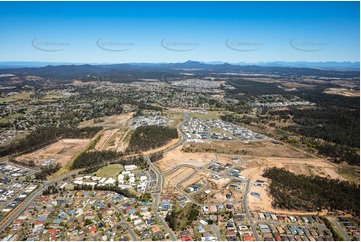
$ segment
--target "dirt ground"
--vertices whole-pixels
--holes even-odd
[[[241,144],[243,148],[247,147],[248,150],[252,150],[252,155],[236,155],[208,153],[190,153],[182,152],[180,147],[165,154],[163,159],[155,163],[164,172],[173,168],[181,164],[188,164],[199,167],[207,166],[215,161],[224,165],[228,163],[232,164],[232,168],[239,167],[245,169],[239,174],[245,177],[251,179],[251,183],[247,198],[248,203],[252,211],[266,211],[280,213],[302,213],[302,211],[291,211],[275,209],[272,206],[272,199],[267,190],[267,184],[269,181],[262,176],[264,170],[268,167],[275,167],[284,168],[296,174],[315,175],[344,180],[344,179],[338,172],[338,166],[324,159],[310,156],[306,153],[281,144],[274,144],[270,141],[264,141],[245,144]],[[200,170],[188,180],[182,184],[183,188],[202,179],[206,183],[211,186],[207,189],[212,192],[207,196],[201,194],[195,195],[195,198],[201,196],[206,197],[204,203],[211,203],[226,202],[225,195],[232,192],[232,199],[239,202],[243,197],[243,191],[238,191],[226,189],[230,180],[226,178],[219,179],[209,178],[212,172]],[[166,177],[167,181],[174,180],[170,183],[174,185],[177,181],[181,180],[177,174],[180,173],[185,177],[184,170],[188,169],[193,170],[189,168],[182,168],[171,174]],[[265,187],[257,187],[252,184],[258,179],[267,181]],[[260,198],[251,195],[251,192],[257,192],[261,194]],[[234,162],[231,160],[234,156],[240,158],[240,162]]]
[[[314,85],[306,84],[302,83],[292,82],[282,82],[282,86],[289,88],[311,88],[316,86]]]
[[[127,133],[127,132],[118,129],[108,129],[110,130],[106,130],[101,134],[100,138],[95,147],[96,150],[111,150],[120,152],[124,151],[127,147],[129,142],[124,140]]]
[[[184,179],[190,175],[194,172],[194,169],[186,167],[181,167],[174,172],[170,174],[165,176],[164,179],[163,185],[165,189],[168,188],[173,187],[180,181]]]
[[[205,181],[204,177],[206,176],[206,172],[200,171],[202,172],[198,172],[191,177],[191,178],[187,180],[183,183],[181,184],[181,188],[184,189],[191,185],[200,181],[204,181],[205,183]]]
[[[265,156],[299,158],[306,157],[306,155],[286,146],[281,143],[277,144],[274,143],[270,140],[263,141],[256,141],[247,143],[240,141],[225,142],[223,141],[211,141],[203,143],[187,143],[184,147],[190,146],[199,150],[205,150],[211,148],[215,149],[217,152],[222,153],[234,154],[237,151],[239,151],[239,154],[244,154],[261,157]]]
[[[322,159],[318,158],[302,158],[294,159],[284,158],[267,157],[259,159],[253,159],[253,161],[245,165],[246,169],[240,174],[251,179],[250,187],[247,199],[249,206],[252,211],[266,211],[280,213],[285,213],[289,212],[298,213],[302,213],[302,211],[292,211],[276,209],[272,208],[272,199],[268,191],[268,187],[270,180],[263,177],[262,175],[264,170],[268,167],[275,167],[284,168],[296,174],[313,175],[317,175],[331,178],[345,180],[342,176],[337,173],[337,166]],[[267,183],[262,187],[253,185],[256,180],[263,180]],[[251,195],[251,192],[256,192],[261,194],[260,198]]]
[[[100,126],[104,127],[104,129],[121,128],[125,128],[129,126],[133,113],[126,113],[128,114],[115,115],[98,119],[97,118],[98,122],[94,122],[94,119],[89,120],[81,122],[79,126],[79,128],[85,127]]]
[[[86,148],[90,141],[90,139],[62,139],[55,143],[45,147],[32,153],[23,155],[16,158],[18,160],[34,160],[35,164],[40,166],[43,162],[45,160],[53,158],[56,161],[53,163],[58,163],[62,166],[66,166],[67,162],[71,160],[73,156],[78,154]]]
[[[272,207],[272,199],[269,195],[268,190],[268,186],[270,182],[270,180],[265,178],[260,175],[262,174],[257,173],[252,176],[252,178],[247,198],[247,202],[249,207],[251,211],[256,212],[268,212],[280,214],[317,214],[317,212],[313,213],[305,212],[301,210],[292,210],[276,209]],[[258,186],[254,186],[254,182],[259,179],[260,180],[264,180],[266,184],[262,187]],[[262,195],[259,198],[251,195],[251,192],[256,192]]]
[[[154,163],[160,170],[160,171],[165,172],[181,164],[188,164],[194,166],[200,167],[203,166],[208,163],[215,160],[215,155],[210,153],[209,154],[205,153],[188,153],[182,152],[181,147],[178,147],[173,150],[163,155],[165,156],[161,160]]]
[[[360,91],[356,90],[351,90],[343,88],[329,88],[325,90],[324,93],[331,94],[340,95],[348,97],[359,97],[360,95]]]
[[[111,150],[121,152],[125,150],[128,146],[129,140],[125,139],[128,133],[128,130],[131,123],[132,117],[132,113],[127,113],[129,114],[115,115],[98,119],[94,120],[94,119],[82,122],[79,126],[80,128],[85,127],[102,126],[104,129],[100,137],[100,138],[95,147],[95,150]]]

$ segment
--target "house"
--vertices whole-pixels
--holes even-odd
[[[89,226],[89,229],[92,234],[92,236],[95,236],[96,232],[96,227],[94,225],[90,225],[92,226]]]
[[[254,238],[250,235],[245,235],[247,236],[243,236],[243,240],[246,241],[252,241],[253,239]]]
[[[125,165],[124,167],[125,171],[131,171],[136,169],[138,167],[135,165]]]
[[[200,220],[200,223],[203,225],[207,225],[209,223],[204,220]]]
[[[276,240],[277,241],[281,241],[282,239],[280,235],[279,234],[275,234],[274,236]]]
[[[283,234],[285,232],[282,226],[277,226],[276,228],[280,234]]]
[[[263,187],[265,182],[266,181],[260,180],[256,180],[256,183],[255,181],[254,186],[259,186]]]
[[[270,233],[271,231],[268,225],[264,224],[260,224],[258,225],[262,233]]]
[[[296,228],[290,227],[289,229],[292,234],[297,234],[297,232]]]
[[[147,225],[150,226],[154,224],[155,224],[155,220],[153,219],[147,219],[145,220]]]
[[[162,231],[158,231],[154,233],[153,232],[153,236],[157,238],[158,239],[163,239],[164,237],[164,233]]]
[[[151,234],[149,231],[142,231],[140,232],[140,236],[142,239],[146,238],[150,238]]]
[[[180,234],[182,242],[183,241],[191,241],[193,240],[191,234],[190,236],[190,232],[186,230],[185,231],[181,231]]]
[[[275,214],[271,214],[272,221],[273,220],[277,220],[277,216]]]
[[[171,207],[170,201],[168,200],[162,200],[161,209],[162,210],[169,210]]]
[[[159,231],[161,231],[158,225],[153,225],[151,229],[153,234]]]
[[[185,236],[181,236],[181,240],[184,241],[192,241],[193,240],[191,236],[189,235]]]
[[[261,197],[261,194],[256,192],[251,192],[251,195],[256,197],[259,198]]]
[[[236,235],[236,232],[233,230],[227,230],[226,233],[226,239],[229,241],[238,241],[238,239]]]

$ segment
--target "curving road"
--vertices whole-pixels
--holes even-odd
[[[156,192],[152,194],[153,196],[153,210],[156,218],[162,225],[168,234],[171,239],[171,240],[175,241],[177,240],[176,237],[173,232],[169,227],[167,223],[164,220],[159,214],[158,211],[159,207],[160,199],[162,188],[163,181],[162,176],[158,169],[153,165],[149,158],[149,156],[144,156],[144,158],[147,162],[149,166],[155,173],[157,177],[157,187]]]

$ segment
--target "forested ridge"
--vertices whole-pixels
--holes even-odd
[[[172,128],[153,125],[151,126],[142,126],[137,128],[132,135],[126,152],[135,153],[148,150],[153,149],[160,147],[164,145],[171,140],[178,138],[178,133],[176,128]]]
[[[277,115],[284,120],[290,119],[295,124],[282,129],[303,136],[301,140],[306,146],[314,148],[322,155],[329,156],[334,163],[346,162],[352,165],[360,165],[359,151],[360,139],[360,120],[359,109],[350,109],[342,107],[318,107],[320,108],[308,109],[304,109],[290,108],[290,110],[272,111],[271,114]]]
[[[337,180],[316,176],[296,175],[284,169],[274,167],[268,169],[264,172],[263,176],[271,179],[270,192],[273,198],[273,206],[284,209],[296,210],[317,211],[324,209],[331,210],[331,211],[338,210],[345,211],[355,216],[359,216],[360,208],[360,199],[359,194],[360,186],[350,182]]]

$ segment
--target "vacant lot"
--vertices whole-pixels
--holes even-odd
[[[208,163],[215,160],[215,155],[210,153],[211,154],[203,153],[186,153],[181,151],[181,147],[178,147],[173,150],[164,154],[164,156],[162,160],[156,162],[155,165],[163,172],[170,170],[175,167],[181,164],[188,164],[194,166],[200,167],[203,166]]]
[[[95,147],[95,150],[111,150],[121,152],[125,150],[129,143],[125,141],[126,132],[119,129],[108,129],[110,130],[106,130],[101,134],[100,138]]]
[[[206,172],[204,172],[200,171],[202,172],[198,172],[195,174],[189,179],[182,183],[180,187],[183,189],[184,189],[193,184],[198,182],[203,181],[203,182],[206,180],[202,178],[205,178],[206,174]]]
[[[176,171],[164,177],[164,184],[163,182],[164,188],[168,188],[173,187],[178,183],[191,175],[194,171],[194,169],[185,167],[183,167],[176,170]]]
[[[45,160],[50,159],[55,159],[55,162],[61,164],[61,166],[65,166],[73,157],[79,154],[86,148],[90,141],[90,139],[62,139],[57,142],[34,152],[17,157],[16,159],[25,161],[29,160],[33,160],[36,165],[41,165]]]
[[[110,178],[110,177],[114,178],[123,170],[123,166],[119,164],[111,164],[113,165],[109,165],[100,169],[96,172],[96,176],[103,177],[105,177]]]
[[[198,149],[196,150],[202,152],[207,151],[220,153],[231,154],[237,154],[250,155],[258,157],[281,157],[298,158],[307,157],[306,155],[286,146],[279,142],[275,143],[270,140],[266,140],[264,141],[255,141],[246,143],[241,141],[227,141],[229,142],[221,141],[211,141],[203,143],[188,143],[184,145],[184,148],[188,147],[193,150]]]

